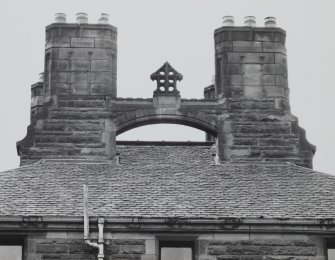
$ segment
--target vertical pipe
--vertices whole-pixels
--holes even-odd
[[[88,188],[85,184],[84,186],[84,238],[85,240],[89,239],[89,224],[88,207]]]
[[[99,232],[98,239],[98,250],[99,248],[98,256],[98,260],[103,260],[104,256],[104,240],[103,236],[104,222],[104,218],[100,217],[99,219],[98,217],[98,228]]]

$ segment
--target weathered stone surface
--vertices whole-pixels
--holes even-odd
[[[102,38],[95,38],[95,48],[99,48],[108,49],[116,50],[117,49],[117,45],[115,41],[114,40],[110,40]]]
[[[261,42],[251,41],[234,41],[233,44],[233,51],[236,52],[261,52],[262,50],[262,44]]]
[[[258,64],[246,64],[243,66],[243,70],[244,74],[251,74],[262,75],[262,65]]]
[[[56,245],[44,244],[40,244],[36,246],[36,252],[39,253],[67,253],[68,251],[68,246],[66,245]]]
[[[70,68],[70,62],[67,60],[54,60],[51,62],[51,66],[52,70],[57,71],[68,71]]]
[[[71,93],[75,95],[88,95],[90,90],[89,88],[89,84],[88,83],[84,83],[86,81],[83,81],[83,83],[76,83],[71,84],[71,91],[72,91]]]
[[[111,69],[112,64],[110,60],[92,60],[91,63],[91,71],[93,71],[104,72],[102,71],[110,72],[112,68]]]
[[[71,38],[71,47],[80,47],[78,48],[82,47],[85,48],[95,47],[94,44],[94,38],[86,38],[82,37],[80,38]]]
[[[87,83],[88,81],[88,73],[86,72],[71,72],[71,83],[77,84],[80,83]]]
[[[90,61],[88,60],[71,60],[71,70],[74,71],[89,71],[90,69]]]
[[[263,42],[262,44],[263,48],[262,51],[265,52],[277,52],[282,53],[286,55],[286,49],[285,47],[282,43],[278,42]]]
[[[264,64],[263,67],[263,73],[266,74],[277,74],[285,76],[287,76],[287,70],[284,64],[280,64],[280,63],[278,64]]]
[[[261,86],[245,86],[244,89],[244,93],[245,97],[250,98],[254,98],[258,99],[263,97],[263,87]]]
[[[228,63],[252,63],[261,64],[274,63],[275,61],[275,57],[273,53],[241,53],[243,52],[236,53],[228,53]]]

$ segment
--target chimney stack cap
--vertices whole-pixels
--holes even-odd
[[[232,16],[225,16],[222,18],[223,22],[223,26],[234,26],[234,17]]]
[[[101,17],[98,19],[98,23],[101,24],[109,24],[109,14],[105,13],[101,13]]]
[[[55,16],[55,22],[58,23],[66,23],[66,19],[67,15],[64,13],[56,13]]]
[[[276,22],[276,18],[274,17],[267,17],[263,20],[265,20],[265,27],[275,27],[277,26]]]
[[[81,13],[77,13],[76,16],[76,22],[79,24],[87,24],[88,22],[88,14],[83,12],[79,12]]]
[[[246,26],[255,27],[256,25],[256,17],[254,16],[248,16],[244,17],[244,25]]]

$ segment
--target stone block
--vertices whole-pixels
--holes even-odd
[[[70,84],[68,83],[53,83],[51,87],[51,94],[69,94],[70,88]]]
[[[112,74],[108,72],[91,72],[89,75],[89,82],[92,83],[106,83],[111,84],[113,80]]]
[[[223,70],[224,74],[242,74],[242,69],[243,65],[241,64],[224,64],[223,66]]]
[[[60,47],[70,47],[70,38],[66,37],[53,37],[55,38],[51,38],[49,41],[47,40],[45,45],[45,49],[53,48],[55,47],[59,48]]]
[[[89,88],[89,84],[87,83],[75,83],[71,85],[72,94],[77,95],[88,95],[90,92]]]
[[[51,63],[51,69],[49,70],[54,71],[69,71],[70,67],[70,64],[68,60],[52,60]]]
[[[262,80],[262,85],[276,85],[276,76],[274,75],[264,75],[262,78],[263,82]]]
[[[276,52],[281,53],[286,55],[286,49],[284,45],[282,43],[278,42],[263,42],[263,52]]]
[[[262,157],[265,158],[298,158],[299,155],[298,152],[285,150],[266,150],[262,151]]]
[[[260,75],[255,74],[255,75],[249,74],[251,75],[231,75],[230,82],[232,86],[261,86],[263,83],[264,81],[264,84],[268,84],[272,83],[274,86],[275,82],[275,76],[269,75],[267,75],[263,77]]]
[[[89,71],[90,69],[90,61],[88,60],[71,60],[71,71]]]
[[[145,246],[143,245],[121,245],[120,248],[120,253],[123,254],[144,254],[145,252]]]
[[[95,38],[95,48],[110,49],[115,50],[117,49],[117,45],[116,41],[103,38]]]
[[[64,245],[46,244],[38,244],[36,247],[36,253],[67,253],[68,251],[68,246]]]
[[[217,44],[221,42],[227,41],[231,41],[232,39],[230,33],[231,32],[226,31],[222,31],[218,33],[215,33],[214,38],[215,44]]]
[[[92,254],[96,252],[96,249],[91,247],[90,246],[86,244],[81,244],[83,245],[70,245],[69,248],[69,254]],[[70,255],[69,257],[71,257]]]
[[[280,86],[264,86],[265,95],[268,97],[284,97],[284,88]]]
[[[103,49],[91,48],[60,48],[58,52],[52,56],[55,59],[75,59],[77,60],[82,59],[86,60],[91,59],[111,59],[113,52],[112,50]]]
[[[271,42],[273,37],[272,36],[272,32],[270,31],[258,31],[254,33],[254,40],[256,41],[267,42]]]
[[[246,64],[243,66],[244,68],[243,70],[244,74],[251,74],[262,75],[262,65],[258,64]]]
[[[233,51],[233,43],[230,41],[226,41],[228,42],[222,42],[218,43],[215,47],[215,50],[216,54],[227,52]]]
[[[275,63],[278,64],[282,64],[286,66],[287,66],[287,56],[281,53],[275,53]]]
[[[82,83],[80,82],[87,83],[88,81],[88,73],[86,72],[71,72],[71,82],[74,83]]]
[[[282,75],[286,77],[287,75],[287,69],[285,65],[283,64],[279,64],[279,63],[277,64],[264,64],[263,67],[263,73],[264,75],[273,74]]]
[[[52,84],[53,82],[62,83],[69,83],[71,80],[71,73],[69,72],[50,72],[50,77]]]
[[[99,83],[94,83],[90,85],[90,94],[93,95],[107,95],[109,90],[110,86],[109,84]]]
[[[279,86],[280,86],[284,87],[285,85],[285,77],[282,75],[276,75],[276,85]]]
[[[258,99],[263,97],[263,87],[261,86],[245,86],[244,89],[244,96],[248,98],[254,98]]]
[[[231,37],[233,41],[252,41],[253,39],[252,31],[250,30],[241,31],[243,30],[239,31],[231,31]]]
[[[234,138],[233,140],[233,144],[236,145],[254,145],[252,146],[258,145],[258,139],[254,138]]]
[[[111,64],[112,66],[111,60],[92,60],[91,63],[91,71],[99,71],[103,72],[103,71],[107,72],[111,72],[112,71]]]
[[[274,63],[275,59],[275,57],[273,53],[239,53],[235,52],[237,53],[228,53],[228,63],[252,63],[261,64]]]
[[[86,38],[80,37],[82,38],[71,38],[71,47],[85,48],[92,47],[93,49],[94,45],[94,38]]]
[[[233,51],[236,52],[262,52],[262,42],[250,41],[234,41],[233,44]]]

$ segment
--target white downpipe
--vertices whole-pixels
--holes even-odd
[[[99,216],[98,221],[98,228],[99,232],[98,239],[98,243],[90,241],[89,232],[89,224],[88,205],[88,188],[85,184],[84,187],[84,240],[86,244],[93,247],[98,248],[98,260],[103,260],[104,258],[104,241],[103,236],[104,222],[104,218]]]

